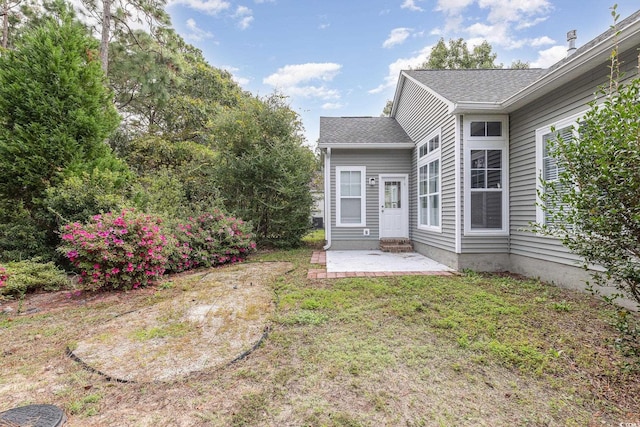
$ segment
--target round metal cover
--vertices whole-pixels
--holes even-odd
[[[45,404],[34,404],[11,409],[4,412],[0,412],[0,427],[57,427],[61,426],[66,422],[66,418],[62,410],[55,405]]]

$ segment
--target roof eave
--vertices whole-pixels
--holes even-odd
[[[397,102],[395,101],[399,100],[400,95],[402,91],[402,89],[406,75],[404,71],[401,71],[396,85],[396,89],[392,101],[392,108],[390,113],[389,116],[390,117],[394,118],[397,108]]]
[[[532,95],[538,97],[548,93],[585,72],[593,68],[594,64],[604,62],[610,57],[614,44],[615,32],[591,48],[581,53],[573,55],[569,61],[556,69],[551,71],[507,99],[502,104],[505,109],[509,111],[514,111],[524,105]],[[640,19],[619,32],[617,36],[617,44],[621,52],[637,45],[637,39],[633,37],[640,33]]]
[[[449,109],[449,114],[484,114],[488,113],[497,114],[504,113],[506,112],[502,104],[498,102],[460,102],[451,105]]]
[[[339,149],[410,149],[415,148],[415,143],[411,142],[405,142],[401,143],[319,143],[318,148],[322,149],[326,148]]]

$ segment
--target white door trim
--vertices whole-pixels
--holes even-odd
[[[378,202],[379,222],[379,239],[385,238],[382,231],[383,226],[382,217],[382,212],[385,200],[384,185],[384,181],[401,180],[401,187],[402,231],[401,236],[389,236],[387,237],[409,238],[409,207],[408,205],[409,199],[408,195],[409,191],[409,179],[408,174],[381,174],[378,176],[379,196]]]

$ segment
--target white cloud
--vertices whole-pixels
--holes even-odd
[[[534,26],[545,21],[550,17],[547,16],[543,16],[545,17],[541,17],[530,20],[523,21],[518,24],[515,28],[518,30],[526,29]]]
[[[344,104],[338,103],[324,103],[321,108],[325,110],[333,110],[340,109],[344,107]]]
[[[538,58],[531,62],[531,68],[546,68],[565,58],[567,54],[567,50],[566,46],[554,46],[546,50],[538,51]]]
[[[501,46],[507,49],[516,49],[531,43],[526,39],[514,39],[510,34],[510,27],[505,23],[490,25],[476,23],[467,28],[466,32],[473,37],[466,40],[469,47],[473,47],[478,45],[484,41],[486,41],[493,46]]]
[[[549,0],[438,0],[436,10],[443,12],[445,16],[443,28],[436,28],[430,33],[444,37],[452,34],[454,39],[462,33],[467,33],[471,39],[482,38],[494,46],[500,46],[510,50],[527,46],[539,46],[547,42],[541,38],[535,39],[518,38],[514,35],[514,31],[526,29],[538,24],[548,19],[548,14],[553,8]],[[476,22],[464,28],[464,22],[472,17],[465,13],[465,9],[475,4],[487,12],[486,19]]]
[[[231,4],[227,1],[223,0],[170,0],[167,5],[168,6],[175,4],[180,4],[205,13],[211,15],[216,15],[221,12],[230,8]]]
[[[263,79],[263,83],[272,86],[290,96],[313,97],[323,99],[336,99],[340,98],[340,93],[336,90],[328,88],[323,84],[319,86],[308,84],[315,81],[328,82],[332,80],[339,72],[342,67],[340,64],[332,63],[306,63],[304,64],[287,65],[279,69],[274,73]]]
[[[300,83],[314,80],[331,81],[338,73],[342,66],[335,63],[308,63],[304,64],[287,65],[277,70],[277,72],[265,78],[263,82],[272,86],[286,86],[284,87],[294,86]]]
[[[222,69],[230,73],[233,81],[237,83],[241,86],[246,86],[251,80],[247,78],[243,77],[241,77],[235,74],[237,72],[241,69],[228,65],[222,65],[218,67],[218,68]]]
[[[554,44],[555,42],[554,40],[546,36],[542,36],[537,38],[531,39],[529,44],[533,47],[537,47],[547,45]]]
[[[383,42],[382,47],[385,48],[389,48],[396,45],[403,43],[411,34],[411,29],[402,27],[396,28],[391,31],[387,39]]]
[[[504,22],[520,22],[524,20],[547,12],[551,10],[551,5],[548,0],[478,0],[478,7],[485,9],[489,9],[488,20],[493,23]]]
[[[187,28],[191,31],[185,35],[185,39],[196,41],[201,41],[205,39],[209,39],[213,37],[212,33],[198,27],[198,26],[195,20],[190,17],[186,22]]]
[[[419,0],[404,0],[404,1],[401,6],[401,8],[406,9],[408,9],[412,11],[422,11],[424,10],[420,7],[416,5],[416,1],[421,1]]]
[[[431,51],[432,47],[431,45],[425,47],[413,57],[405,58],[400,58],[389,65],[388,69],[389,71],[382,84],[375,88],[368,91],[368,93],[373,94],[380,93],[388,89],[396,86],[400,72],[400,71],[409,69],[420,66],[427,58]]]
[[[319,16],[318,17],[319,21],[321,22],[318,27],[319,29],[323,30],[329,27],[330,25],[329,21],[328,20],[328,16],[326,15],[321,15]]]
[[[232,74],[232,80],[239,84],[239,85],[243,87],[249,84],[250,83],[250,79],[242,77],[236,76]]]
[[[436,10],[444,12],[451,15],[456,14],[467,7],[472,4],[476,0],[438,0]]]
[[[239,19],[238,23],[238,27],[243,30],[247,29],[255,18],[252,15],[252,10],[245,6],[238,6],[234,15],[234,17]]]

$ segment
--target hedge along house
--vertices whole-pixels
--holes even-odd
[[[551,181],[558,168],[546,155],[545,142],[552,138],[552,128],[565,134],[586,110],[598,87],[609,82],[611,52],[615,43],[614,31],[610,29],[578,49],[573,48],[575,32],[570,32],[567,57],[548,69],[414,70],[400,72],[390,117],[321,117],[319,147],[325,155],[325,228],[328,250],[377,249],[383,240],[389,238],[408,238],[416,251],[457,270],[510,271],[570,286],[580,286],[588,276],[577,264],[578,259],[557,240],[531,232],[532,222],[545,223],[545,218],[537,203],[541,176]],[[625,78],[636,78],[640,45],[640,15],[639,11],[617,24],[617,40]]]

